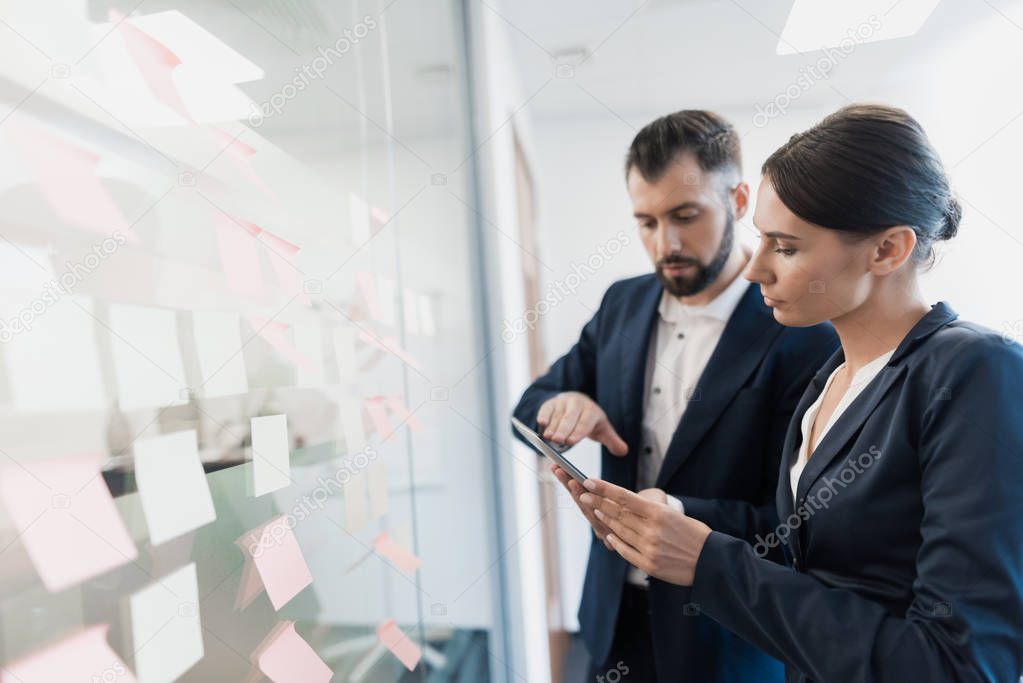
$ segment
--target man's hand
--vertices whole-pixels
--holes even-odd
[[[628,447],[611,425],[605,413],[596,402],[582,392],[563,392],[549,399],[542,404],[537,414],[537,423],[545,428],[542,434],[544,438],[554,442],[571,446],[588,437],[603,444],[616,456],[627,455]]]

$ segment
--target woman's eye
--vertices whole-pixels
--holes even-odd
[[[774,249],[775,254],[776,252],[785,256],[793,256],[797,251],[793,248],[788,248],[778,247]]]

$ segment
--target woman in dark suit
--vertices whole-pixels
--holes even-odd
[[[901,109],[857,104],[840,110],[792,139],[766,160],[754,220],[762,241],[745,275],[759,284],[778,322],[799,327],[831,320],[843,344],[809,385],[788,429],[776,502],[782,522],[776,529],[747,529],[744,540],[719,533],[671,508],[600,480],[587,480],[586,493],[559,470],[557,474],[613,531],[607,539],[626,560],[660,580],[690,587],[695,608],[787,663],[789,682],[1018,681],[1023,670],[1023,349],[992,331],[960,319],[946,302],[928,307],[918,289],[917,268],[933,261],[931,243],[955,236],[961,211],[950,190],[943,166],[918,123]],[[761,557],[781,544],[792,566],[782,566]]]

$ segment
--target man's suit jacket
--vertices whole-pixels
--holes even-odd
[[[794,568],[759,561],[746,543],[715,532],[709,535],[697,565],[692,597],[706,613],[788,663],[788,681],[902,683],[906,681],[1018,683],[1023,664],[1023,347],[979,326],[960,321],[948,305],[940,302],[909,332],[887,364],[838,419],[816,447],[798,483],[795,505],[787,473],[802,439],[798,419],[820,394],[830,374],[843,360],[841,350],[821,369],[801,400],[787,434],[776,500],[782,522],[772,537],[761,536],[766,545],[786,540]]]
[[[756,284],[751,284],[730,318],[667,449],[656,486],[681,499],[688,514],[727,534],[752,539],[752,530],[775,524],[774,492],[785,429],[794,408],[812,375],[837,347],[837,337],[829,324],[805,328],[786,328],[775,321]],[[597,313],[585,326],[577,343],[525,391],[513,414],[533,427],[541,404],[559,392],[584,392],[599,404],[630,449],[627,456],[618,458],[602,447],[602,478],[630,489],[636,489],[646,365],[663,287],[653,273],[614,283],[606,293]],[[782,664],[700,614],[689,595],[691,590],[650,579],[651,624],[658,679],[667,682],[761,683],[782,679]],[[581,631],[594,663],[604,663],[610,651],[628,563],[593,537],[579,615]]]

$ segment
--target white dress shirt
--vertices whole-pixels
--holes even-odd
[[[861,367],[852,379],[850,385],[817,437],[815,447],[820,444],[832,426],[847,408],[886,365],[896,350],[894,348]],[[837,373],[845,367],[844,361],[830,375],[821,393],[804,414],[801,421],[801,431],[802,439],[796,460],[790,469],[790,485],[795,506],[799,479],[809,460],[809,444],[811,431],[823,401]]]
[[[726,289],[705,306],[683,305],[679,299],[663,290],[659,307],[656,333],[652,335],[647,357],[641,441],[638,465],[637,490],[654,487],[669,445],[690,400],[700,400],[695,391],[698,381],[720,339],[728,320],[750,285],[742,276],[736,276]],[[627,581],[646,587],[646,574],[632,566]],[[682,501],[669,495],[668,503],[682,512]]]

